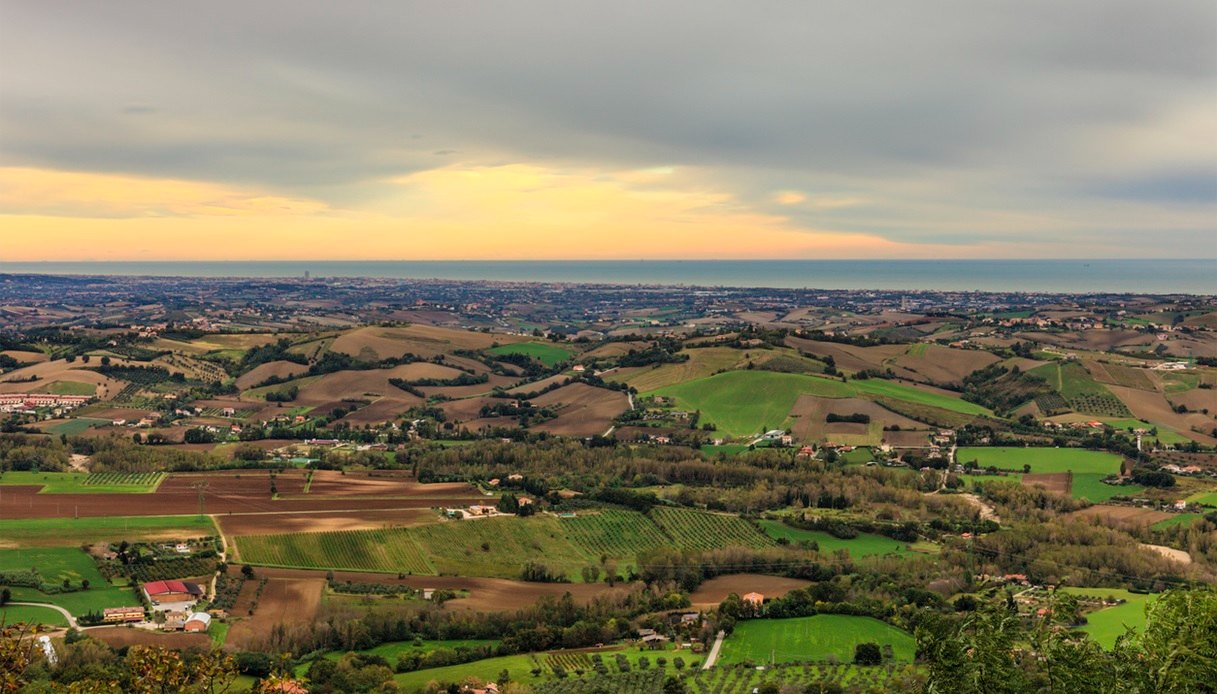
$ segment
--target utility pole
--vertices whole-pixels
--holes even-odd
[[[198,505],[198,512],[200,516],[205,515],[205,494],[210,482],[206,480],[200,480],[190,485],[196,490]]]

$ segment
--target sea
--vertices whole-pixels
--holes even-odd
[[[220,261],[0,262],[0,274],[26,274],[250,278],[308,277],[313,278],[379,278],[568,283],[857,290],[960,291],[1053,293],[1136,293],[1217,295],[1217,259],[979,260],[946,259],[942,260],[656,260],[434,261],[390,260],[342,261]]]

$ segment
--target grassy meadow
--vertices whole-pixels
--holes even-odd
[[[525,342],[502,345],[485,350],[488,354],[497,355],[515,354],[522,355],[535,359],[548,367],[567,361],[571,358],[571,351],[561,346],[548,343],[536,342]]]
[[[1122,460],[1118,454],[1072,448],[973,447],[963,447],[956,450],[956,460],[961,464],[975,460],[980,468],[986,468],[991,465],[1003,470],[1022,472],[1025,465],[1030,465],[1031,473],[1055,473],[1071,471],[1076,473],[1100,473],[1104,475],[1119,473]]]
[[[821,553],[828,554],[841,550],[847,550],[852,558],[857,559],[874,556],[894,555],[903,556],[911,553],[908,544],[880,535],[863,533],[852,539],[838,538],[825,531],[807,530],[794,528],[776,520],[761,520],[757,522],[766,534],[775,540],[784,538],[792,544],[807,541],[815,542]]]
[[[809,617],[782,619],[760,619],[740,622],[722,647],[719,663],[725,665],[746,662],[761,664],[773,662],[820,661],[833,657],[843,663],[852,663],[855,645],[868,642],[891,646],[896,662],[912,662],[915,650],[915,641],[912,635],[886,623],[869,617],[841,615],[816,615]]]
[[[0,566],[14,570],[36,569],[47,583],[58,585],[66,579],[73,586],[79,587],[84,579],[90,582],[89,589],[65,593],[45,594],[35,588],[11,587],[12,599],[16,601],[51,603],[64,608],[76,616],[100,611],[107,607],[140,605],[131,588],[122,588],[110,585],[99,572],[92,558],[79,548],[0,549]]]
[[[100,542],[172,539],[184,539],[218,535],[210,516],[147,516],[38,519],[0,519],[0,547],[11,545],[30,547],[78,546]]]
[[[678,406],[691,410],[701,410],[702,421],[715,423],[719,431],[736,436],[746,436],[782,426],[800,395],[809,394],[827,397],[849,397],[854,393],[849,385],[836,381],[805,375],[752,370],[754,371],[731,371],[665,388],[647,393],[674,398]]]

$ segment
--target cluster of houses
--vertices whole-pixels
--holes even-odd
[[[150,604],[152,612],[158,616],[159,628],[167,631],[207,632],[214,617],[210,613],[194,610],[195,605],[204,595],[204,589],[194,582],[175,580],[147,581],[141,589]],[[103,609],[101,622],[112,625],[147,622],[144,606],[121,606]],[[182,546],[189,552],[189,547],[183,543],[175,547],[180,553]]]
[[[1161,466],[1162,470],[1173,474],[1182,475],[1200,475],[1205,473],[1205,469],[1197,465],[1190,465],[1182,466],[1172,463],[1168,463]]]
[[[161,625],[162,630],[170,631],[205,632],[209,629],[213,616],[205,612],[195,611],[194,606],[204,595],[204,589],[194,582],[175,580],[161,580],[144,583],[143,592],[151,604],[153,611],[163,613],[164,621]]]
[[[126,427],[147,428],[157,425],[161,421],[161,416],[156,414],[152,414],[137,420],[128,420],[124,418],[112,419],[111,425],[117,427],[128,426]]]
[[[94,396],[78,395],[62,395],[47,393],[18,393],[14,394],[0,394],[0,413],[37,414],[36,409],[41,408],[56,408],[56,416],[69,412],[91,400]]]

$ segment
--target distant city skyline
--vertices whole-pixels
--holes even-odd
[[[283,0],[182,6],[134,1],[33,3],[0,0],[0,262],[143,260],[986,258],[1217,258],[1217,4],[1190,0],[1158,4],[1098,0],[965,3],[937,0],[917,4],[664,2],[350,3],[309,6]]]

